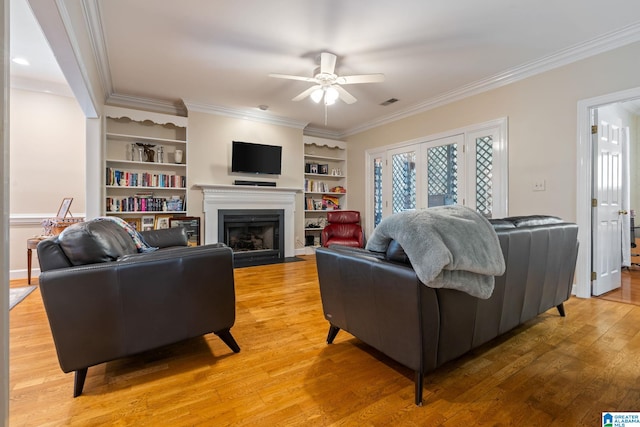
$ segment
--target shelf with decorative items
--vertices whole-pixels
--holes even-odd
[[[304,214],[305,246],[312,249],[321,245],[321,231],[327,225],[326,212],[330,210],[346,209],[347,200],[346,177],[346,144],[342,141],[306,136],[304,136],[304,160],[305,164],[304,177]]]
[[[105,122],[105,200],[104,211],[105,215],[123,216],[128,220],[133,216],[144,214],[147,218],[174,215],[181,216],[187,213],[187,123],[186,117],[176,116],[115,107],[106,107]]]

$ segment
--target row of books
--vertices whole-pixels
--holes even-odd
[[[168,174],[153,174],[146,172],[134,172],[118,170],[111,168],[106,168],[106,185],[112,186],[135,187],[154,187],[177,188],[186,188],[186,177],[182,175]]]
[[[106,197],[106,210],[109,212],[159,212],[184,211],[184,201],[177,196],[170,198],[151,197],[131,196],[122,198]]]
[[[323,195],[321,199],[316,199],[309,197],[305,198],[305,210],[340,210],[340,202],[338,197],[327,195]]]
[[[323,181],[318,181],[310,179],[305,179],[304,186],[304,192],[337,192],[346,193],[346,189],[340,186],[336,187],[331,187]]]

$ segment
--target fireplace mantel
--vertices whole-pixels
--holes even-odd
[[[285,257],[295,257],[295,220],[296,194],[303,191],[299,188],[248,186],[213,184],[197,184],[196,186],[202,189],[203,195],[203,209],[205,218],[204,225],[204,242],[207,244],[219,242],[218,233],[218,210],[223,209],[284,209],[284,235]]]

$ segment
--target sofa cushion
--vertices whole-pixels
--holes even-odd
[[[540,215],[530,215],[528,216],[519,216],[504,218],[504,219],[513,223],[516,228],[522,227],[535,226],[555,224],[566,222],[560,218],[554,216]]]
[[[494,229],[494,230],[498,230],[511,229],[515,228],[515,224],[507,219],[489,219],[490,224],[491,224]]]
[[[140,232],[140,235],[149,246],[161,248],[179,246],[177,247],[188,246],[188,236],[185,227],[174,227],[174,228],[154,230],[144,231]]]
[[[89,221],[72,225],[64,230],[58,237],[58,243],[73,266],[104,262],[115,261],[121,256],[138,252],[132,238],[122,227],[111,221]]]

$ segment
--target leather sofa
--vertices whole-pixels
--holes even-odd
[[[327,220],[329,224],[322,230],[321,237],[322,246],[327,247],[333,244],[337,244],[354,247],[364,247],[364,236],[362,228],[360,224],[360,212],[356,211],[340,210],[334,211],[327,211]]]
[[[140,233],[147,244],[160,249],[152,252],[140,253],[129,233],[117,223],[106,220],[93,220],[68,227],[58,236],[40,242],[37,248],[42,273],[39,278],[40,289],[55,345],[60,366],[64,373],[75,371],[74,397],[81,395],[88,367],[212,332],[218,335],[235,353],[241,350],[229,331],[235,321],[235,299],[232,250],[222,244],[188,247],[186,230],[181,227]]]
[[[570,297],[578,249],[577,225],[565,222],[558,218],[545,216],[514,217],[491,221],[498,237],[505,261],[506,271],[502,276],[496,277],[494,291],[489,299],[480,299],[458,290],[428,287],[418,279],[403,249],[393,240],[386,253],[336,246],[316,249],[316,258],[324,317],[330,323],[327,341],[331,345],[340,329],[344,330],[415,372],[415,404],[422,405],[423,375],[556,306],[560,315],[565,316],[563,303]]]

